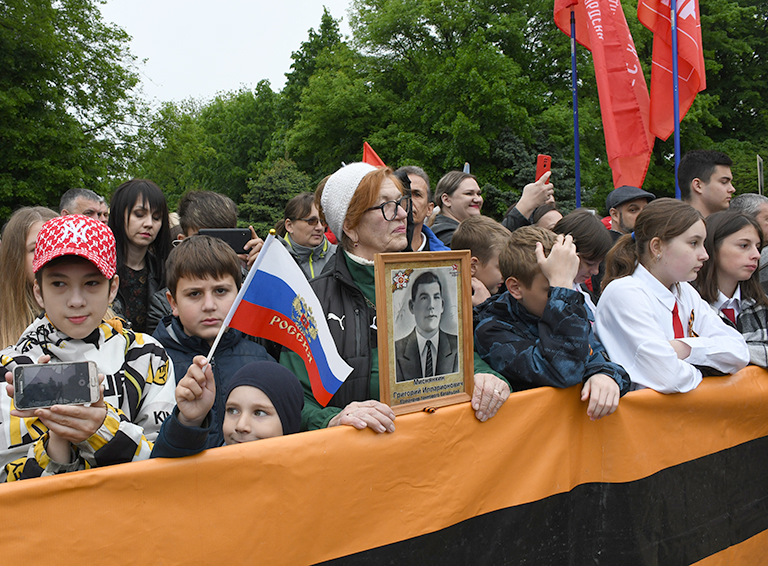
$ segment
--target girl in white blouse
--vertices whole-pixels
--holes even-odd
[[[734,373],[749,363],[749,353],[743,337],[737,330],[725,324],[688,282],[694,280],[708,255],[704,247],[706,228],[701,214],[689,205],[672,199],[662,198],[649,203],[637,218],[634,232],[621,238],[606,258],[606,274],[603,293],[597,306],[596,330],[612,361],[621,364],[629,373],[634,389],[647,387],[663,393],[684,392],[694,389],[701,382],[703,370],[706,375]]]
[[[721,211],[707,217],[707,236],[704,244],[710,257],[700,271],[695,284],[702,297],[722,319],[740,331],[746,340],[749,350],[751,363],[763,367],[768,367],[768,300],[760,284],[758,269],[763,238],[760,226],[754,218],[737,212]]]

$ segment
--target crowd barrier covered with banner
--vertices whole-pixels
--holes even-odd
[[[0,485],[3,526],[0,532],[2,564],[309,564],[330,561],[335,564],[452,564],[608,565],[763,564],[768,535],[768,372],[751,367],[731,377],[707,378],[695,392],[665,396],[649,390],[628,393],[614,415],[596,422],[589,421],[577,387],[566,390],[543,388],[513,394],[496,417],[485,423],[476,421],[468,404],[397,417],[395,434],[381,434],[341,427],[213,450],[191,458],[143,462]]]

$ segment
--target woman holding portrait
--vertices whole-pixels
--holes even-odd
[[[375,254],[402,251],[407,246],[406,221],[410,202],[403,194],[403,187],[390,168],[377,168],[364,163],[353,163],[339,170],[329,178],[324,188],[316,193],[315,198],[319,213],[340,242],[339,248],[324,273],[310,282],[319,299],[340,355],[353,370],[325,408],[313,397],[306,369],[300,357],[292,352],[284,351],[280,361],[300,378],[305,392],[305,407],[302,413],[302,430],[309,430],[341,425],[353,426],[358,429],[370,428],[377,432],[394,432],[394,414],[389,406],[379,401],[379,388],[374,269],[373,261]],[[478,419],[484,421],[493,416],[509,395],[508,384],[490,372],[476,374],[472,405]],[[475,367],[488,368],[485,364],[475,356]]]

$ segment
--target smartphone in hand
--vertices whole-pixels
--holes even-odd
[[[198,233],[201,235],[207,235],[221,239],[227,243],[234,250],[236,254],[245,254],[249,253],[244,248],[245,244],[252,239],[252,234],[248,228],[234,228],[230,229],[200,229]]]
[[[83,362],[34,364],[26,365],[19,365],[14,368],[14,407],[20,410],[46,408],[55,405],[76,405],[93,403],[98,401],[100,397],[97,366],[92,360]]]
[[[551,167],[551,156],[543,154],[539,154],[537,157],[537,163],[535,181],[538,181],[546,172],[550,171]]]

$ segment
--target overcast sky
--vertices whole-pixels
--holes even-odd
[[[132,37],[130,51],[136,56],[145,96],[149,101],[177,101],[189,98],[210,99],[220,92],[237,90],[243,86],[253,89],[260,79],[269,79],[273,90],[281,90],[285,82],[284,74],[290,70],[292,52],[298,50],[302,42],[307,40],[309,28],[319,29],[324,4],[335,19],[343,18],[340,28],[343,35],[350,35],[347,11],[351,0],[154,0],[108,0],[101,8],[104,21],[116,23]]]

